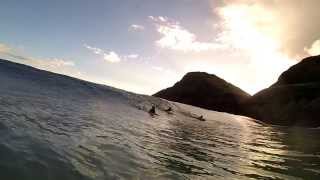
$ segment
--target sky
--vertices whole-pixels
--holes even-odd
[[[26,1],[14,0],[2,0],[0,8],[0,58],[33,66],[39,68],[138,93],[151,95],[164,88],[169,87],[182,78],[185,73],[192,71],[202,71],[217,75],[247,92],[253,94],[273,84],[282,72],[305,57],[320,54],[320,14],[317,9],[320,5],[320,1],[316,0],[202,0],[53,0],[30,0]]]

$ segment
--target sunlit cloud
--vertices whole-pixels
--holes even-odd
[[[142,31],[146,28],[144,26],[136,24],[132,24],[131,26],[130,24],[129,31]]]
[[[0,42],[0,53],[3,54],[7,53],[11,51],[11,48],[4,44],[1,44]]]
[[[62,60],[64,59],[52,58],[54,59],[50,59],[46,61],[37,59],[32,59],[35,61],[41,66],[45,67],[54,68],[58,68],[66,66],[75,66],[75,63],[72,61]]]
[[[24,63],[40,69],[61,74],[68,75],[70,76],[84,79],[85,78],[82,72],[80,72],[76,66],[74,61],[67,60],[55,58],[51,58],[43,59],[28,57],[28,61],[24,61]]]
[[[86,44],[84,44],[84,47],[89,50],[95,54],[99,55],[107,62],[114,63],[118,63],[124,60],[132,59],[136,59],[140,57],[138,54],[120,55],[114,51],[105,51],[99,48],[90,46]]]
[[[283,43],[279,37],[283,29],[278,29],[279,26],[271,26],[275,23],[276,25],[280,19],[267,8],[259,4],[231,3],[217,9],[215,10],[221,18],[221,27],[222,31],[219,37],[220,41],[234,49],[236,54],[237,53],[241,54],[242,58],[248,59],[249,63],[242,65],[251,71],[243,72],[242,76],[246,76],[245,73],[249,73],[256,78],[251,85],[247,83],[247,87],[240,87],[251,93],[256,92],[274,83],[280,74],[292,65],[296,63],[296,60],[284,51],[283,47]]]
[[[148,16],[149,18],[150,19],[155,22],[168,22],[169,18],[168,17],[158,16],[159,17],[152,16]],[[176,24],[179,22],[175,22]]]
[[[102,49],[94,47],[92,47],[86,44],[84,44],[84,47],[96,54],[100,55],[104,53],[104,51]]]
[[[104,60],[111,63],[117,63],[121,61],[121,59],[119,55],[115,52],[113,51],[107,52],[99,48],[93,47],[86,44],[84,44],[85,49],[86,48],[95,54],[100,55],[101,55]]]
[[[132,54],[125,56],[125,58],[130,59],[135,59],[139,58],[139,55],[137,54]]]
[[[305,48],[305,50],[309,55],[313,56],[320,55],[320,39],[318,40],[317,40],[312,44],[310,48]]]
[[[118,54],[112,51],[110,52],[104,53],[103,56],[104,60],[105,60],[112,63],[116,63],[121,61],[121,60]]]
[[[162,72],[160,71],[164,71],[164,68],[163,68],[159,66],[152,66],[151,68],[154,70]]]
[[[219,11],[228,11],[229,15],[235,12],[238,16],[238,24],[243,24],[243,22],[250,22],[251,25],[254,26],[256,31],[267,37],[277,41],[277,45],[282,52],[293,58],[305,56],[304,47],[310,47],[320,36],[320,21],[314,20],[320,18],[319,8],[320,6],[320,1],[314,0],[303,1],[299,0],[287,0],[275,1],[261,0],[257,1],[249,0],[239,0],[235,1],[229,0],[224,0],[225,4],[221,7],[213,7]]]
[[[212,50],[221,48],[224,47],[220,44],[216,42],[202,42],[198,41],[196,35],[192,33],[180,25],[180,23],[172,20],[170,20],[166,17],[158,16],[160,17],[149,16],[150,19],[156,24],[157,28],[157,32],[161,35],[160,39],[156,41],[156,43],[159,47],[174,50],[186,52],[191,52],[189,51],[198,52]]]

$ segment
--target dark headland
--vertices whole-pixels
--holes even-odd
[[[304,59],[281,74],[277,82],[271,86],[259,92],[252,96],[249,95],[239,88],[231,84],[216,76],[201,72],[194,72],[188,73],[178,82],[172,87],[163,90],[155,94],[154,96],[169,100],[196,106],[212,110],[225,112],[243,115],[257,119],[270,124],[291,126],[320,127],[320,56],[313,56]]]
[[[268,88],[261,91],[256,94],[248,100],[245,106],[249,107],[245,113],[243,114],[269,123],[279,125],[299,126],[316,127],[320,127],[320,56],[312,56],[304,59],[281,74],[277,82]]]
[[[242,114],[243,110],[241,105],[251,96],[239,88],[214,75],[209,74],[204,72],[190,72],[185,75],[182,80],[178,82],[172,87],[163,90],[155,94],[154,96],[169,100],[191,105],[207,109],[224,112],[228,112],[234,114]]]

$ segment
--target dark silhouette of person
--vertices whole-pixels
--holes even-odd
[[[152,105],[151,109],[149,111],[150,114],[156,114],[155,105]]]
[[[198,118],[199,120],[204,121],[206,120],[202,117],[204,116],[202,115],[199,117]]]

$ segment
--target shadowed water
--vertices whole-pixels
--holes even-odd
[[[55,96],[17,92],[2,92],[0,96],[0,179],[20,180],[25,179],[31,180],[60,179],[186,179],[320,179],[320,129],[312,129],[277,127],[260,124],[246,118],[227,114],[204,110],[185,105],[171,103],[176,113],[171,115],[159,110],[160,116],[150,117],[145,110],[152,103],[165,107],[170,103],[145,96],[107,96],[103,98],[95,98],[68,96]],[[204,115],[208,121],[202,122],[190,117],[190,113]]]

